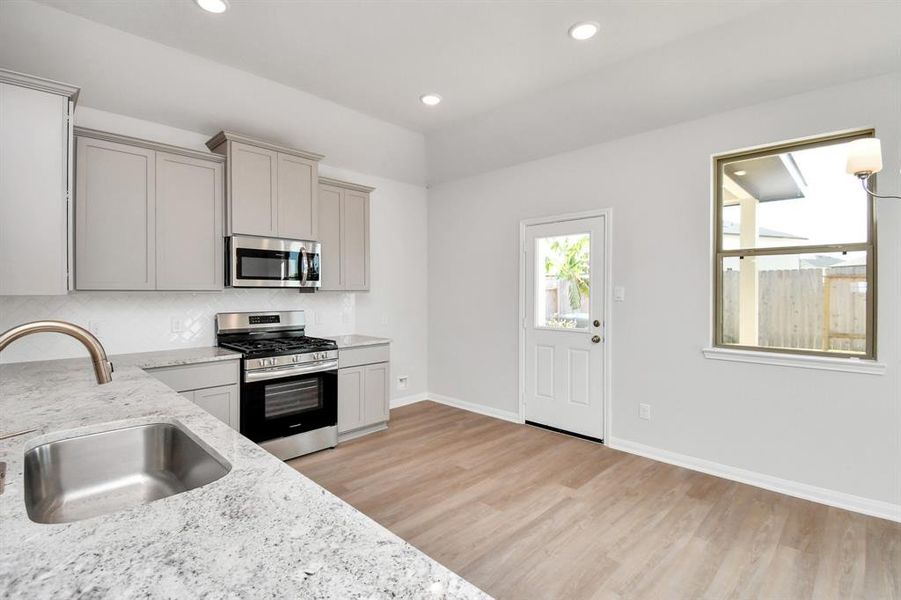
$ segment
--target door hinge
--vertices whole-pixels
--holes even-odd
[[[527,328],[527,318],[523,317],[521,321],[521,326],[523,329]]]

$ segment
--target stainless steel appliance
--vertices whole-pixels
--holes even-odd
[[[244,236],[227,237],[226,278],[231,287],[316,288],[321,286],[320,249],[320,242],[287,239]]]
[[[334,446],[337,442],[337,382],[338,352],[334,341],[305,336],[305,319],[303,310],[279,312],[221,313],[216,316],[218,346],[238,351],[243,354],[240,404],[240,432],[283,460]]]

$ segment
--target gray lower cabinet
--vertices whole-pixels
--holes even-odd
[[[319,177],[319,230],[322,258],[322,291],[335,290],[366,291],[370,289],[370,194],[374,188],[328,178]]]
[[[386,428],[389,417],[389,385],[390,367],[388,345],[373,348],[347,349],[339,350],[338,390],[338,428],[339,440],[345,440]]]
[[[239,388],[236,384],[196,390],[184,391],[180,394],[234,429],[239,430],[240,417],[239,394]]]
[[[71,226],[69,200],[71,177],[72,131],[69,123],[79,89],[75,87],[0,69],[0,295],[65,295],[69,289]]]
[[[237,431],[240,431],[240,360],[229,360],[170,367],[147,369],[148,373],[162,382]]]
[[[75,128],[76,142],[76,288],[83,290],[217,290],[223,288],[223,209],[224,159],[219,156],[82,128]]]

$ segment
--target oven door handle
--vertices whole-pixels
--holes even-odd
[[[318,361],[301,365],[275,368],[246,371],[244,375],[245,381],[249,383],[253,382],[284,378],[298,375],[309,374],[337,369],[338,365],[338,360],[326,360],[324,361]]]

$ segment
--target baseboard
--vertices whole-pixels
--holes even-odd
[[[770,490],[776,492],[835,507],[901,523],[901,505],[866,498],[846,493],[801,483],[669,451],[619,438],[612,437],[606,441],[608,446],[615,449],[708,474]]]
[[[421,393],[415,394],[391,399],[389,405],[391,409],[400,407],[426,400],[430,397],[426,391]]]
[[[520,418],[518,413],[503,410],[468,402],[455,398],[439,394],[429,393],[426,399],[442,404],[471,412],[512,422],[521,424],[523,422]]]

